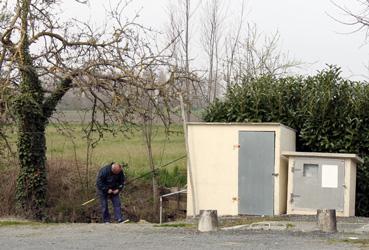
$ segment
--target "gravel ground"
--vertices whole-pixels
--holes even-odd
[[[364,245],[344,243],[341,239],[344,235],[336,234],[309,233],[266,231],[250,231],[242,230],[220,231],[212,233],[199,233],[193,229],[187,228],[155,227],[149,224],[56,224],[55,225],[15,226],[8,226],[0,227],[0,249],[118,249],[212,249],[296,249],[300,250],[323,249],[364,249]]]

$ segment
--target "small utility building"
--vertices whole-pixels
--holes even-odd
[[[189,147],[188,190],[187,195],[187,216],[198,215],[201,210],[216,209],[219,215],[277,215],[286,213],[287,205],[287,185],[288,163],[287,158],[282,156],[282,151],[295,151],[295,130],[278,123],[189,123],[187,127]]]
[[[299,152],[283,152],[283,155],[289,158],[287,214],[316,214],[317,209],[335,209],[338,216],[355,216],[355,202],[356,174],[357,164],[363,163],[363,160],[354,154],[329,153]]]

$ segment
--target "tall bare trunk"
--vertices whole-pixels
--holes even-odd
[[[186,16],[185,23],[186,28],[185,39],[185,60],[186,80],[186,91],[187,95],[186,112],[186,120],[189,121],[191,120],[191,104],[192,98],[190,77],[189,62],[189,31],[190,11],[190,0],[186,0]]]

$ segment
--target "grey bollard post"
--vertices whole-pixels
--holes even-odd
[[[336,215],[336,210],[334,209],[318,209],[317,212],[317,217],[319,230],[323,231],[324,232],[337,232]]]
[[[217,210],[200,210],[200,216],[198,224],[198,231],[202,232],[206,232],[217,231],[218,229],[218,223]]]

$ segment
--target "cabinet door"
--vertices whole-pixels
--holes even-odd
[[[239,181],[238,187],[239,193],[239,214],[260,215],[274,215],[274,175],[273,177],[275,161],[275,132],[265,132],[241,131],[239,134],[239,159],[238,163]]]
[[[344,207],[344,161],[332,159],[323,159],[299,158],[296,159],[292,168],[293,174],[293,192],[290,196],[290,200],[292,203],[292,209],[335,209],[338,211],[343,211]]]

